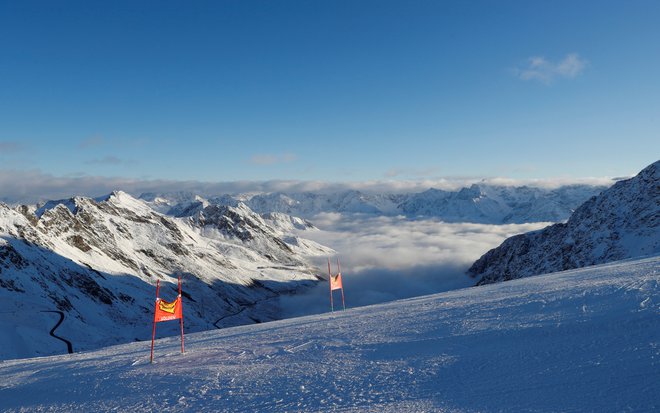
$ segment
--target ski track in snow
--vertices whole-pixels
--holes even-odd
[[[149,363],[149,342],[139,342],[75,354],[0,362],[0,410],[7,412],[95,411],[240,412],[349,412],[598,411],[658,411],[660,407],[660,256],[656,256],[456,291],[334,313],[198,333],[186,336],[186,354],[180,354],[178,336],[156,341],[154,364]]]

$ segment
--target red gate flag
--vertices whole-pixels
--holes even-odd
[[[182,299],[181,278],[179,275],[178,282],[178,295],[174,302],[168,302],[163,300],[159,297],[160,281],[157,279],[156,296],[152,334],[151,353],[151,362],[153,362],[154,346],[156,327],[156,323],[166,321],[180,319],[181,339],[181,352],[184,353],[184,335],[183,326],[182,303]]]
[[[344,293],[341,272],[341,268],[338,257],[337,260],[338,272],[333,275],[331,269],[330,261],[328,257],[328,271],[329,275],[330,295],[331,310],[334,312],[333,293],[334,290],[341,290],[342,300],[342,306],[345,311]]]
[[[342,288],[342,282],[341,273],[337,273],[336,275],[331,275],[330,278],[330,286],[331,290],[343,289]]]
[[[156,299],[155,313],[154,322],[168,321],[182,318],[182,310],[181,297],[180,294],[174,302],[167,302],[159,298]]]

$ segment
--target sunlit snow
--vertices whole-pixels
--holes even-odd
[[[462,411],[657,411],[660,407],[660,256],[656,256],[439,294],[327,314],[187,335],[186,354],[180,354],[178,336],[156,341],[155,363],[149,364],[149,342],[138,342],[77,354],[0,362],[0,411],[170,411],[271,412],[294,411],[387,412]]]

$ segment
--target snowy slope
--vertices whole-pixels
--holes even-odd
[[[493,185],[484,183],[454,191],[432,189],[419,193],[394,194],[388,193],[367,193],[353,190],[349,191],[324,193],[305,192],[299,193],[258,193],[215,196],[204,202],[198,195],[177,193],[171,194],[144,194],[139,197],[158,209],[176,215],[202,202],[234,206],[241,201],[254,211],[262,214],[276,212],[302,217],[311,218],[321,213],[391,215],[404,215],[410,217],[435,217],[447,222],[466,222],[492,224],[542,222],[558,222],[566,220],[577,206],[602,191],[606,187],[585,185],[569,185],[551,189],[522,186],[518,187]]]
[[[566,223],[555,224],[542,230],[515,236],[508,239],[500,246],[487,252],[469,268],[469,275],[479,278],[480,284],[500,281],[597,264],[633,257],[660,253],[660,170],[660,160],[646,168],[633,178],[619,182],[596,197],[592,198],[579,207]]]
[[[186,353],[181,356],[178,337],[157,340],[155,364],[149,364],[149,342],[138,342],[77,354],[0,362],[0,410],[7,412],[30,411],[56,411],[281,412],[477,412],[507,411],[564,412],[651,412],[660,409],[660,257],[646,258],[468,289],[335,313],[187,335]]]
[[[161,281],[163,299],[172,301],[177,274],[182,274],[187,284],[188,327],[192,332],[279,318],[274,299],[283,294],[300,290],[315,285],[319,271],[306,262],[308,256],[332,253],[329,248],[288,234],[284,225],[285,217],[279,217],[279,227],[272,226],[244,205],[238,208],[208,206],[197,211],[193,217],[174,218],[155,212],[149,205],[122,192],[114,192],[108,196],[98,199],[80,197],[48,203],[36,209],[23,206],[13,209],[0,204],[0,300],[4,305],[0,315],[0,325],[4,326],[0,350],[0,359],[56,354],[67,350],[50,336],[48,326],[57,314],[47,311],[60,311],[67,317],[58,331],[72,342],[76,351],[147,338],[149,333],[142,328],[151,318],[156,279]]]

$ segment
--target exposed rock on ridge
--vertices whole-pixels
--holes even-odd
[[[660,179],[658,175],[660,161],[656,161],[631,179],[620,181],[598,196],[593,197],[578,208],[567,222],[553,225],[541,230],[515,236],[506,240],[498,247],[489,251],[472,265],[467,274],[479,279],[478,284],[484,284],[598,264],[634,257],[660,253]]]

